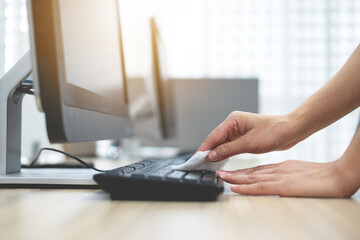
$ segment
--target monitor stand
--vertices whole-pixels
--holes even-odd
[[[93,188],[97,186],[93,179],[93,175],[98,173],[91,169],[82,168],[76,169],[59,169],[33,168],[21,169],[21,120],[22,100],[25,93],[23,86],[24,81],[30,76],[32,69],[30,50],[0,79],[0,187],[42,187],[47,188],[52,187],[59,188]]]

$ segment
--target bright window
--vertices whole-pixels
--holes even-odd
[[[143,49],[147,26],[146,18],[152,15],[156,17],[166,45],[168,73],[172,77],[257,77],[260,81],[260,112],[266,114],[282,114],[292,110],[330,79],[341,67],[360,41],[360,1],[349,0],[181,0],[120,0],[127,72],[131,76],[142,75],[144,70]],[[262,156],[273,160],[300,159],[312,161],[329,161],[340,157],[350,141],[358,122],[359,114],[357,110],[325,130],[321,131],[289,151],[269,154]],[[6,0],[0,2],[0,26],[0,72],[8,70],[23,53],[29,48],[25,1],[21,0]]]

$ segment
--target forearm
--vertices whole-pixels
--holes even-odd
[[[360,44],[349,59],[337,74],[325,85],[321,89],[311,96],[301,105],[294,111],[287,115],[294,123],[295,131],[300,141],[306,138],[315,132],[318,131],[334,122],[360,106]]]

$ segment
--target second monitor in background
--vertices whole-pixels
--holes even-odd
[[[149,45],[151,46],[150,67],[149,75],[143,79],[139,78],[129,80],[129,94],[131,101],[130,112],[131,110],[133,118],[132,125],[132,135],[141,139],[143,145],[152,146],[167,146],[176,147],[185,152],[195,151],[208,134],[228,116],[233,110],[237,110],[258,113],[258,79],[254,78],[234,78],[230,79],[222,78],[180,79],[168,78],[166,71],[165,50],[158,27],[154,18],[150,18],[150,37]]]
[[[201,79],[170,79],[170,87],[174,112],[174,116],[176,116],[176,123],[175,127],[176,134],[175,143],[182,151],[187,152],[195,151],[208,135],[223,121],[224,121],[231,112],[236,110],[257,113],[258,111],[258,79],[254,78],[235,78],[231,79],[221,78],[203,78]]]
[[[130,103],[130,114],[132,118],[132,135],[141,138],[142,140],[149,141],[169,140],[175,137],[174,118],[169,87],[169,80],[167,76],[164,43],[155,19],[154,17],[149,19],[149,28],[146,45],[147,50],[147,72],[143,78],[129,78],[128,88]]]

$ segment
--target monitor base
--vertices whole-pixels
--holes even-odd
[[[21,172],[6,174],[0,174],[0,188],[43,188],[69,188],[73,189],[88,188],[99,188],[95,181],[93,179],[93,175],[99,173],[94,170],[90,169],[82,168],[77,169],[61,168],[56,169],[52,168],[43,168],[39,169],[22,169]]]

